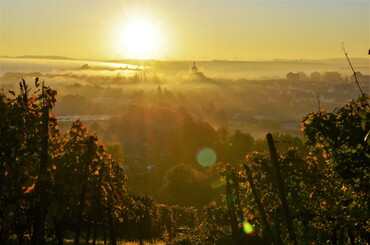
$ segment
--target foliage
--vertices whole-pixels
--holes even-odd
[[[201,209],[206,203],[210,202],[215,195],[213,195],[214,190],[209,186],[207,182],[206,175],[187,164],[177,164],[171,168],[167,171],[164,177],[164,181],[162,189],[162,195],[166,195],[162,199],[171,204],[179,204],[185,206],[195,206]]]
[[[0,171],[0,203],[1,209],[0,224],[0,240],[6,241],[15,229],[19,240],[23,242],[23,234],[30,226],[34,218],[33,209],[35,208],[37,200],[35,196],[40,169],[40,163],[41,135],[42,127],[41,118],[43,105],[50,108],[54,105],[55,99],[56,91],[42,85],[42,94],[38,78],[35,81],[35,91],[30,95],[31,90],[23,79],[19,84],[20,90],[20,94],[16,96],[14,91],[9,91],[10,97],[5,96],[4,91],[0,92],[0,133],[1,137],[0,144],[0,162],[1,166]],[[49,138],[54,139],[58,138],[59,134],[58,125],[54,116],[49,113]],[[50,143],[48,150],[58,153],[58,146],[59,142],[57,140]],[[54,159],[51,158],[47,171],[47,175],[52,179],[52,168]]]
[[[303,119],[302,130],[306,139],[306,146],[299,138],[288,135],[274,134],[275,144],[279,151],[277,158],[290,214],[286,216],[281,196],[278,173],[267,153],[266,141],[253,139],[250,135],[238,130],[232,133],[226,128],[215,130],[207,123],[195,119],[184,109],[175,110],[161,109],[152,111],[147,108],[134,108],[118,119],[114,117],[110,123],[111,130],[119,132],[117,140],[124,138],[133,143],[124,153],[125,141],[101,145],[95,132],[91,134],[83,123],[77,120],[65,134],[60,133],[57,119],[51,112],[56,101],[56,91],[42,85],[35,79],[35,90],[31,90],[23,79],[20,85],[20,94],[0,92],[0,240],[10,244],[16,239],[19,245],[30,239],[35,231],[35,220],[39,219],[37,210],[44,182],[48,199],[45,204],[47,236],[62,245],[65,238],[83,239],[94,244],[100,239],[117,245],[117,240],[138,241],[142,242],[161,240],[171,244],[270,244],[272,240],[277,244],[288,244],[293,243],[287,220],[291,220],[299,244],[369,244],[370,207],[368,191],[370,187],[370,111],[366,96],[362,96],[346,105],[331,112],[321,111],[309,114]],[[198,166],[195,161],[196,152],[204,146],[213,147],[221,163],[206,167]],[[42,129],[43,125],[42,116],[48,110],[48,138],[46,171],[41,170]],[[158,203],[152,196],[129,195],[129,190],[136,193],[144,189],[157,191],[155,195],[172,206]],[[129,170],[136,178],[132,183],[133,189],[127,188],[126,159],[130,162]],[[253,226],[253,231],[248,234],[242,230],[246,221]],[[215,197],[223,187],[226,193],[216,202]]]
[[[370,223],[369,224],[370,215],[370,201],[368,193],[370,186],[370,139],[369,135],[370,129],[370,108],[368,102],[368,96],[364,95],[344,106],[330,113],[323,111],[316,113],[312,113],[305,117],[302,126],[302,130],[305,134],[307,138],[307,144],[312,147],[313,151],[321,154],[325,160],[323,174],[324,180],[322,184],[327,191],[330,198],[322,201],[322,209],[326,210],[335,229],[348,230],[348,233],[355,232],[369,243]]]
[[[6,243],[12,243],[15,234],[20,245],[32,236],[34,231],[34,219],[38,218],[35,208],[39,199],[40,191],[38,187],[38,182],[41,178],[45,178],[48,199],[45,205],[47,215],[46,219],[47,235],[56,240],[59,244],[63,244],[64,238],[73,238],[78,241],[81,233],[86,241],[91,240],[95,244],[99,238],[105,241],[109,239],[111,244],[117,244],[117,239],[151,241],[158,239],[169,241],[174,239],[179,228],[186,229],[194,229],[198,222],[196,209],[192,207],[169,206],[156,203],[154,199],[148,196],[142,197],[128,195],[126,188],[127,178],[124,171],[124,157],[121,145],[117,143],[104,145],[100,144],[96,134],[88,132],[87,127],[79,120],[73,123],[70,129],[64,135],[59,131],[56,117],[50,112],[48,120],[49,133],[48,142],[47,174],[42,177],[40,167],[42,113],[46,105],[50,111],[56,101],[56,91],[43,86],[43,91],[35,90],[32,95],[27,83],[23,80],[20,84],[21,92],[17,97],[13,91],[9,91],[14,97],[9,98],[2,90],[0,94],[0,128],[2,137],[0,141],[0,157],[1,162],[0,175],[1,188],[0,201],[0,240]],[[36,79],[36,89],[40,86]]]
[[[339,176],[342,180],[351,185],[357,190],[364,193],[368,191],[370,187],[369,163],[370,155],[370,139],[369,135],[370,129],[370,110],[366,97],[359,97],[343,107],[337,109],[330,114],[325,111],[321,111],[317,113],[312,113],[304,118],[302,129],[307,138],[307,144],[314,147],[316,151],[320,149],[327,163]]]
[[[67,230],[75,231],[81,228],[82,221],[88,229],[91,224],[110,227],[111,233],[114,228],[114,223],[118,221],[121,214],[127,212],[127,204],[130,200],[125,187],[126,177],[123,171],[122,165],[113,160],[106,152],[104,146],[99,143],[96,135],[87,132],[87,128],[80,121],[76,121],[65,135],[60,134],[56,117],[50,113],[48,119],[48,149],[47,172],[45,177],[48,200],[45,204],[47,211],[46,226],[55,230],[54,234],[58,242],[62,242]],[[22,243],[26,234],[32,233],[34,220],[38,218],[35,210],[40,192],[38,188],[41,175],[40,165],[42,124],[41,118],[42,112],[46,108],[51,111],[56,101],[56,91],[42,85],[42,91],[37,78],[34,83],[37,90],[32,92],[24,80],[20,84],[20,93],[17,97],[13,91],[8,91],[13,97],[7,97],[3,90],[0,94],[0,128],[2,137],[0,141],[0,170],[1,194],[0,198],[1,218],[0,235],[2,241],[8,241],[16,233],[18,241]],[[114,242],[115,238],[112,233],[110,239]]]
[[[290,212],[290,216],[299,244],[325,244],[330,242],[334,244],[369,244],[369,201],[368,197],[369,183],[369,148],[370,112],[366,97],[360,97],[355,100],[331,113],[323,111],[316,113],[311,113],[303,119],[302,129],[306,138],[306,143],[311,152],[298,141],[295,148],[284,149],[278,156],[278,161],[284,182],[286,196]],[[267,244],[268,230],[262,220],[262,215],[257,204],[257,198],[263,205],[263,210],[267,215],[267,222],[270,227],[275,243],[292,243],[287,227],[286,218],[283,214],[283,207],[279,195],[276,174],[269,156],[256,152],[248,154],[245,162],[246,166],[244,170],[236,164],[219,164],[219,172],[226,184],[226,193],[223,205],[219,206],[214,203],[209,206],[216,210],[223,210],[216,217],[209,213],[198,228],[197,239],[204,242],[209,238],[213,239],[210,244],[217,244],[217,235],[210,235],[210,230],[237,244],[255,239],[251,244],[257,244],[263,240],[263,244]],[[254,228],[254,233],[245,235],[240,232],[244,220],[250,222]],[[249,172],[256,186],[256,194],[252,193],[250,180],[247,176]],[[284,141],[280,135],[275,135],[275,144]],[[220,221],[211,217],[222,218]],[[202,229],[204,226],[211,229]]]

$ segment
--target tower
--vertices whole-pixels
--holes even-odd
[[[197,67],[195,66],[195,62],[193,62],[193,66],[191,68],[191,72],[193,73],[197,73],[198,71],[197,72]]]

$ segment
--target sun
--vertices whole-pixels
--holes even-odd
[[[129,58],[142,59],[154,58],[157,55],[160,48],[160,32],[158,27],[151,21],[143,19],[133,19],[126,22],[121,32],[120,39],[123,55]]]

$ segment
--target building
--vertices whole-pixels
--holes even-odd
[[[191,68],[191,73],[198,73],[198,70],[196,66],[195,67],[195,62],[193,62],[193,66]]]
[[[299,73],[297,73],[289,72],[286,76],[288,81],[294,82],[295,81],[300,81],[300,77]]]

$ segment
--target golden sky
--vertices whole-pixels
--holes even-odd
[[[367,52],[370,46],[370,1],[343,0],[339,1],[329,0],[320,1],[316,0],[305,1],[299,0],[282,1],[272,0],[239,1],[221,0],[216,1],[202,0],[175,0],[127,1],[79,0],[75,1],[65,0],[47,0],[39,1],[29,0],[17,1],[0,0],[1,21],[0,54],[9,56],[32,55],[54,55],[85,59],[147,58],[152,59],[183,60],[210,60],[214,59],[261,60],[284,59],[316,59],[342,57],[341,45],[343,41],[351,57],[368,58]]]

